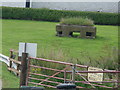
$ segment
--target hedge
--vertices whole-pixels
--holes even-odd
[[[95,21],[94,22],[95,24],[106,25],[118,25],[118,14],[116,13],[110,13],[100,12],[96,12],[80,11],[75,11],[59,10],[53,10],[45,8],[38,8],[40,9],[32,8],[25,8],[9,7],[2,7],[2,18],[5,19],[19,19],[32,20],[36,20],[51,21],[57,22],[60,21],[61,18],[68,17],[86,17],[91,19]]]

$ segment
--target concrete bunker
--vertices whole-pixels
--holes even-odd
[[[69,25],[59,24],[57,25],[56,26],[56,32],[57,32],[56,36],[63,37],[74,37],[76,36],[72,33],[79,33],[78,36],[76,35],[78,38],[88,38],[92,39],[96,37],[96,27],[92,26],[88,26],[74,25]]]

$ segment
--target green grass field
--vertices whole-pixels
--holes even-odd
[[[81,64],[89,65],[88,61],[91,60],[91,62],[90,66],[95,64],[95,61],[99,60],[101,61],[100,65],[102,68],[103,62],[105,66],[106,65],[103,61],[104,61],[104,57],[102,61],[101,59],[101,56],[107,57],[106,61],[107,60],[109,60],[109,55],[111,55],[112,49],[113,48],[117,48],[118,42],[118,28],[117,26],[99,25],[95,25],[97,28],[97,38],[95,39],[88,39],[74,38],[60,37],[56,37],[55,34],[56,34],[55,27],[58,23],[52,22],[35,21],[23,20],[7,20],[3,19],[2,22],[2,53],[8,56],[9,56],[9,51],[10,49],[14,49],[18,50],[18,46],[19,42],[23,42],[36,43],[38,44],[38,57],[40,57],[58,60],[63,61],[76,63]],[[7,65],[3,64],[2,69],[3,88],[15,88],[19,87],[19,79],[9,72],[7,71],[6,66]],[[110,66],[111,68],[111,63]]]
[[[18,88],[19,86],[19,78],[14,75],[14,74],[9,72],[7,69],[7,65],[3,63],[0,62],[0,64],[2,67],[2,88]]]
[[[17,49],[18,51],[18,46],[19,42],[23,42],[36,43],[38,44],[38,57],[42,57],[52,59],[64,61],[69,62],[77,63],[88,64],[88,60],[90,60],[93,62],[100,59],[101,56],[108,56],[108,52],[112,52],[110,51],[114,46],[114,48],[116,47],[117,49],[118,41],[118,26],[102,25],[95,25],[96,28],[97,26],[97,38],[95,39],[85,39],[77,38],[59,37],[55,36],[56,33],[55,28],[56,24],[58,24],[59,23],[51,22],[38,21],[20,20],[7,20],[3,19],[2,22],[2,50],[5,55],[9,56],[9,51],[12,47],[12,49]]]

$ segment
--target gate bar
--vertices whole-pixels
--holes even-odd
[[[46,82],[54,83],[59,84],[61,83],[59,82],[50,81],[42,79],[40,79],[31,77],[27,77],[30,79],[43,81],[44,80]],[[40,83],[39,82],[39,84],[40,84]]]
[[[37,85],[41,85],[53,88],[57,88],[56,87],[49,85],[41,84],[33,82],[27,82],[29,83]]]
[[[51,62],[60,64],[69,65],[75,65],[72,63],[63,62],[59,61],[51,60],[40,58],[28,57],[31,59],[33,59],[43,61]],[[77,67],[87,68],[89,66],[81,65],[76,64]]]

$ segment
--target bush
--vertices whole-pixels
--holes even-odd
[[[32,20],[36,20],[51,21],[57,22],[60,21],[61,18],[68,17],[83,17],[92,18],[90,19],[94,20],[95,25],[96,24],[107,25],[118,25],[118,14],[116,13],[109,13],[99,12],[95,12],[79,11],[75,11],[59,10],[54,10],[43,8],[35,9],[37,8],[25,8],[9,7],[2,7],[2,18],[5,19],[19,19]]]
[[[63,18],[60,20],[60,24],[64,24],[73,25],[82,25],[89,26],[93,26],[94,24],[93,20],[86,18],[76,17],[72,17],[70,18]]]

